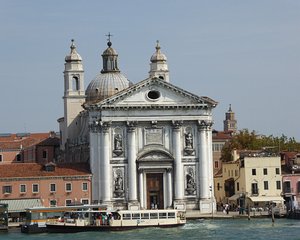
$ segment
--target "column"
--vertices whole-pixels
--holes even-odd
[[[103,202],[107,202],[111,201],[111,176],[110,161],[109,157],[110,149],[110,140],[109,136],[110,124],[108,123],[103,123],[102,126],[102,139],[101,144],[102,148],[101,157],[100,169],[102,174],[101,178],[102,190],[103,188],[102,195],[102,200]]]
[[[136,163],[136,124],[132,122],[129,122],[128,125],[128,182],[129,190],[128,188],[129,194],[128,192],[129,202],[133,202],[137,201],[137,182]]]
[[[167,170],[167,180],[166,178],[167,182],[167,202],[166,207],[171,207],[172,205],[173,196],[172,195],[172,169],[170,168],[168,169]]]
[[[211,126],[212,124],[210,123],[207,130],[208,139],[208,143],[207,148],[208,146],[208,157],[207,155],[208,160],[209,176],[209,187],[210,185],[212,190],[211,193],[211,197],[212,195],[214,199],[214,187],[213,170],[213,161],[212,144],[212,131]]]
[[[178,200],[182,200],[184,195],[184,188],[183,169],[181,157],[181,127],[182,123],[177,121],[176,121],[174,122],[173,123],[173,151],[175,160],[175,164],[174,169],[175,167],[174,177],[175,195],[175,199]]]
[[[140,200],[139,198],[141,209],[144,209],[145,208],[144,197],[144,177],[143,170],[141,169],[139,169],[139,192]]]
[[[92,174],[92,185],[91,194],[92,202],[96,201],[97,203],[100,199],[100,188],[99,183],[100,179],[99,177],[100,175],[99,170],[100,168],[98,158],[99,160],[98,149],[98,141],[100,137],[99,130],[99,126],[97,121],[95,121],[89,125],[90,148],[90,167]]]
[[[199,136],[199,184],[200,188],[199,195],[200,199],[208,199],[210,198],[209,185],[210,184],[209,179],[209,172],[208,151],[208,147],[207,126],[207,122],[205,121],[200,121],[198,130]]]

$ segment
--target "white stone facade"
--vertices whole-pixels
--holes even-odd
[[[158,208],[198,209],[204,213],[210,213],[215,206],[213,187],[212,138],[212,109],[218,104],[210,98],[197,96],[173,85],[169,81],[167,66],[164,67],[163,77],[157,76],[161,73],[158,69],[156,74],[152,71],[156,69],[151,66],[151,73],[149,78],[131,86],[126,89],[100,101],[85,103],[84,115],[88,124],[89,147],[90,151],[89,158],[93,178],[92,183],[92,200],[116,208],[141,209]],[[155,67],[163,63],[156,63],[161,59],[166,66],[166,57],[161,58],[155,54]]]

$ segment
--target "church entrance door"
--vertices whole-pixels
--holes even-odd
[[[147,175],[146,173],[147,183],[147,209],[155,208],[162,209],[164,208],[163,193],[163,174],[161,173],[148,173]]]

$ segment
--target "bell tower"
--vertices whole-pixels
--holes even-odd
[[[235,113],[232,111],[231,104],[229,105],[229,109],[225,114],[225,120],[223,121],[224,125],[224,131],[227,132],[231,132],[235,133],[237,130],[237,120],[235,118]]]
[[[151,61],[150,66],[149,76],[152,77],[156,77],[164,80],[168,82],[169,82],[169,72],[167,62],[167,57],[161,52],[159,42],[157,40],[156,51],[152,56],[150,60]]]
[[[71,49],[70,54],[65,57],[64,83],[64,97],[63,95],[64,103],[64,117],[61,131],[62,133],[62,146],[63,150],[67,141],[77,136],[79,129],[75,126],[77,126],[77,117],[79,113],[83,110],[82,105],[85,101],[84,80],[84,73],[81,56],[77,53],[75,44],[73,38],[70,48]]]

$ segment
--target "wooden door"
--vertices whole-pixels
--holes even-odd
[[[164,208],[163,195],[163,174],[161,173],[148,173],[147,175],[146,173],[147,181],[147,207],[148,209],[155,208],[162,209]]]

